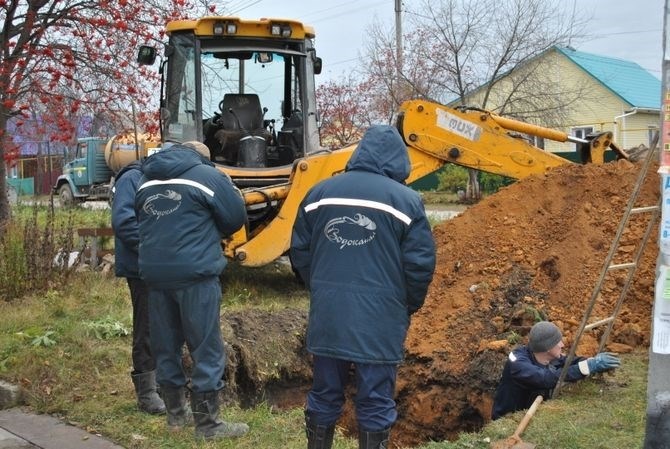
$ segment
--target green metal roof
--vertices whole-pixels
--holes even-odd
[[[565,56],[592,76],[610,90],[633,107],[655,109],[660,109],[661,95],[661,81],[639,65],[630,61],[577,51],[571,48],[555,47],[557,51]]]

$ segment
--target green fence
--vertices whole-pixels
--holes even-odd
[[[16,193],[20,196],[27,195],[34,196],[34,178],[30,177],[31,178],[7,178],[7,184],[15,189]]]

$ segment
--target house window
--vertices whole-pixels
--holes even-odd
[[[582,139],[586,139],[586,136],[593,133],[595,128],[591,127],[576,127],[571,130],[573,136]],[[576,145],[575,143],[575,151],[577,151],[578,147],[577,143]]]

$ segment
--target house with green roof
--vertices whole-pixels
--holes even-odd
[[[514,116],[513,108],[502,108],[495,100],[510,98],[509,91],[518,87],[514,77],[524,77],[531,70],[551,78],[551,82],[559,86],[565,94],[566,102],[570,104],[565,109],[559,127],[542,123],[541,119],[534,121],[540,125],[562,130],[570,135],[582,137],[592,132],[612,131],[615,141],[621,148],[628,149],[644,144],[648,147],[660,124],[661,81],[636,63],[621,59],[581,52],[569,47],[552,47],[532,60],[501,76],[490,90],[485,108],[493,111],[500,110]],[[536,139],[534,143],[538,146],[552,152],[560,153],[569,159],[576,160],[576,155],[567,154],[575,151],[575,145]],[[480,105],[485,91],[484,86],[480,86],[465,98],[464,105]],[[578,99],[567,99],[579,91]],[[545,92],[537,92],[540,97]]]

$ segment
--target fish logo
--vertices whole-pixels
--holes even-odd
[[[180,207],[182,198],[181,194],[169,189],[162,193],[152,195],[145,200],[142,208],[145,213],[149,215],[155,216],[157,220],[164,216],[171,214]]]
[[[356,247],[365,245],[374,240],[376,233],[376,223],[363,214],[357,213],[353,217],[346,216],[335,218],[329,221],[324,228],[324,233],[327,239],[338,245],[340,250],[349,247]]]

